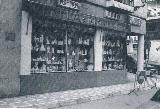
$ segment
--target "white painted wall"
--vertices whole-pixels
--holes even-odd
[[[97,29],[94,40],[94,55],[95,59],[94,63],[95,61],[94,66],[95,64],[94,69],[96,71],[102,71],[102,59],[103,55],[102,42],[102,38],[104,33],[99,29]]]
[[[31,66],[31,49],[32,45],[31,44],[32,28],[32,20],[31,16],[29,16],[29,13],[25,11],[22,11],[22,16],[21,31],[21,62],[20,75],[28,75],[30,74]],[[27,24],[28,26],[28,33],[27,30]],[[29,21],[28,19],[29,18]],[[29,34],[26,34],[27,33]]]

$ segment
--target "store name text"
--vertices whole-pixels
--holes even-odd
[[[141,19],[136,17],[130,16],[130,24],[137,26],[141,26]]]

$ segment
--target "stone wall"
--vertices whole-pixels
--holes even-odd
[[[20,89],[19,83],[20,61],[20,42],[21,40],[20,35],[21,9],[21,0],[0,0],[0,97],[7,96],[17,95],[18,94]]]

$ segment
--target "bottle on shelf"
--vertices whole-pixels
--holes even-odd
[[[39,39],[39,42],[42,43],[44,42],[44,35],[42,33]]]
[[[46,44],[50,44],[48,37],[46,39]]]
[[[50,53],[50,46],[47,46],[47,53]]]
[[[54,55],[55,51],[54,47],[52,47],[52,48],[52,52]]]
[[[40,49],[40,51],[45,51],[46,50],[43,43],[42,42]]]
[[[75,53],[73,49],[72,54],[72,56],[75,56]]]
[[[71,45],[71,39],[68,39],[68,45]]]
[[[83,43],[82,38],[83,37],[79,38],[79,40],[78,44],[82,44]]]

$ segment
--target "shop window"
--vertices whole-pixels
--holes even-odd
[[[57,72],[78,71],[89,71],[93,70],[93,63],[94,65],[93,58],[94,58],[93,53],[94,55],[93,48],[93,38],[94,40],[93,34],[95,33],[89,33],[87,29],[75,29],[74,26],[64,26],[63,23],[57,22],[54,24],[49,24],[49,22],[46,24],[43,22],[39,24],[38,23],[33,21],[32,39],[31,66],[31,72],[34,73],[38,73]]]
[[[125,56],[126,58],[125,48],[126,44],[125,39],[119,36],[120,37],[115,37],[111,35],[107,35],[103,37],[103,60],[102,67],[103,65],[103,70],[121,70],[125,68]]]
[[[34,30],[33,28],[32,41],[32,55],[31,53],[32,59],[32,64],[31,62],[32,68],[32,72],[34,73],[38,73],[53,72],[64,71],[66,70],[65,65],[65,46],[64,41],[65,37],[65,33],[63,30],[57,29],[53,29],[46,27],[42,27],[33,25]]]
[[[84,31],[86,30],[83,31],[82,29],[82,31],[68,32],[68,53],[67,57],[68,63],[68,71],[92,71],[93,69],[93,62],[94,64],[93,60],[94,56],[93,58],[94,51],[93,53],[93,38],[94,40],[93,34],[89,33],[86,32],[88,31],[87,29],[85,33]]]

